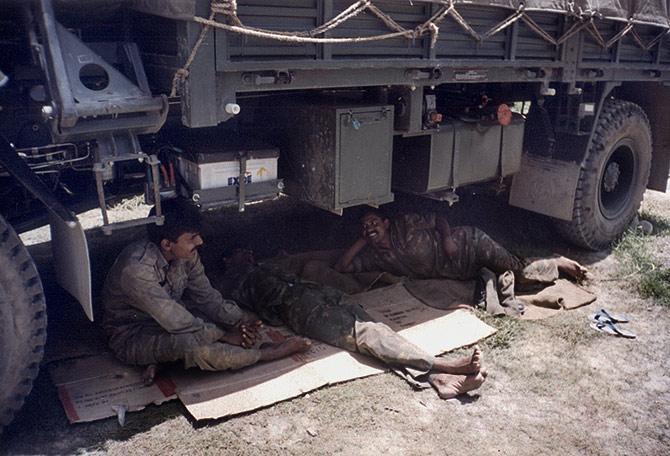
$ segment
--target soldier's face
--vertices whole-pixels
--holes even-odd
[[[388,229],[391,222],[387,219],[383,219],[375,214],[367,214],[361,219],[362,235],[367,242],[373,245],[384,244],[388,237]]]
[[[172,242],[168,240],[163,239],[161,246],[168,260],[173,259],[193,259],[196,254],[197,248],[203,244],[203,241],[199,233],[186,232],[182,234],[178,237],[176,242]]]

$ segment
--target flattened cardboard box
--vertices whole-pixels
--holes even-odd
[[[62,361],[51,365],[50,372],[52,380],[56,387],[67,417],[71,423],[92,421],[123,414],[127,411],[137,411],[152,403],[157,404],[176,398],[174,384],[168,379],[158,379],[152,386],[144,386],[142,376],[144,368],[125,365],[116,360],[110,353]]]
[[[376,374],[387,370],[384,366],[370,358],[355,354],[315,341],[309,352],[266,363],[261,363],[235,372],[204,372],[196,369],[172,371],[159,376],[153,385],[146,387],[142,381],[143,368],[123,365],[110,354],[99,355],[60,362],[51,366],[51,375],[70,422],[86,422],[117,415],[120,411],[137,411],[152,403],[159,404],[178,396],[195,419],[214,419],[249,411],[295,397],[323,386]],[[356,299],[372,317],[386,324],[423,349],[435,355],[474,343],[494,333],[494,329],[484,323],[468,311],[462,310],[451,312],[426,306],[408,293],[404,286],[397,285],[357,295]],[[267,338],[277,340],[291,334],[286,328],[266,328]]]
[[[307,353],[269,363],[259,364],[237,372],[220,372],[204,373],[192,370],[175,374],[172,378],[175,384],[178,396],[195,419],[214,419],[249,411],[300,395],[323,386],[376,374],[387,370],[383,365],[368,357],[347,352],[325,344],[315,342],[313,348]],[[388,325],[421,348],[434,355],[472,344],[494,333],[495,329],[485,324],[469,311],[459,310],[451,312],[427,306],[412,296],[401,283],[394,286],[375,290],[357,295],[356,299],[373,318]],[[285,335],[289,331],[281,328],[280,332]]]

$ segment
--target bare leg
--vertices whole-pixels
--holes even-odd
[[[299,352],[305,352],[311,348],[311,341],[308,339],[300,337],[291,337],[280,343],[269,347],[260,348],[261,355],[260,360],[265,361],[273,360],[286,357]]]
[[[482,353],[478,346],[475,346],[471,355],[462,357],[454,360],[448,360],[440,357],[436,357],[433,363],[433,370],[441,373],[467,375],[479,373],[482,368]]]
[[[585,279],[588,272],[588,270],[581,265],[575,261],[562,256],[558,257],[555,260],[559,273],[561,273],[576,281],[581,281]]]
[[[450,399],[478,388],[484,383],[485,377],[480,373],[472,375],[455,375],[443,373],[438,374],[430,374],[428,378],[429,383],[435,388],[440,398],[445,399]]]

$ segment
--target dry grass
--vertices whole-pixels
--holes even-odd
[[[635,287],[642,297],[653,299],[655,303],[670,307],[670,269],[665,265],[663,260],[658,258],[656,251],[659,242],[670,233],[670,220],[659,213],[647,210],[641,212],[640,218],[651,222],[655,228],[652,235],[648,236],[634,230],[627,232],[614,248],[614,252],[620,264],[618,279],[628,281]]]
[[[505,316],[497,317],[492,316],[483,311],[478,310],[476,313],[479,318],[492,327],[496,328],[497,332],[493,335],[482,342],[480,345],[484,350],[501,350],[508,349],[513,346],[513,342],[523,334],[525,326],[523,321],[510,317]]]
[[[66,422],[55,392],[46,381],[40,385],[0,448],[8,454],[157,454],[312,455],[523,455],[667,455],[670,443],[670,309],[654,298],[641,299],[637,286],[647,264],[670,264],[670,232],[659,230],[657,235],[646,238],[628,237],[618,246],[616,256],[575,251],[565,252],[587,263],[596,276],[589,289],[599,297],[596,304],[537,322],[482,317],[500,331],[482,344],[489,377],[481,389],[464,400],[441,401],[432,390],[414,391],[394,374],[384,374],[325,388],[250,414],[202,424],[191,422],[183,408],[174,402],[128,415],[126,427],[120,429],[114,420],[71,426]],[[626,328],[638,334],[637,340],[627,340],[590,330],[588,316],[601,306],[632,319]],[[658,195],[645,203],[645,209],[666,219],[670,214],[670,197]],[[487,212],[484,216],[499,220],[506,214],[502,208],[500,213]],[[549,243],[536,246],[538,251],[551,251],[556,247]]]

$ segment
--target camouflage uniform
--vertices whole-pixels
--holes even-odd
[[[418,377],[430,371],[433,361],[433,357],[395,332],[385,324],[374,322],[361,306],[355,302],[355,297],[347,296],[343,292],[327,286],[305,281],[267,265],[256,267],[236,277],[237,286],[232,292],[232,297],[243,306],[248,307],[270,324],[285,324],[297,334],[309,337],[352,352],[357,352],[374,357],[397,369],[414,377]]]
[[[213,288],[205,275],[203,266],[198,256],[191,260],[175,260],[168,263],[157,245],[147,241],[140,241],[127,246],[117,259],[107,276],[103,290],[103,302],[105,310],[103,324],[111,348],[118,358],[129,364],[145,365],[183,360],[187,368],[197,366],[206,370],[236,369],[256,363],[260,357],[259,351],[218,342],[226,331],[217,325],[231,327],[243,318],[243,311],[234,303],[223,299],[220,293]]]
[[[404,276],[417,279],[444,278],[465,280],[476,278],[483,266],[499,274],[509,270],[520,272],[524,269],[525,263],[513,255],[478,228],[471,226],[456,227],[451,230],[452,237],[458,248],[456,255],[446,258],[442,245],[442,237],[436,226],[436,214],[424,216],[416,214],[407,214],[391,220],[389,229],[391,249],[376,249],[368,245],[352,260],[355,272],[370,271],[385,271],[398,276]]]

